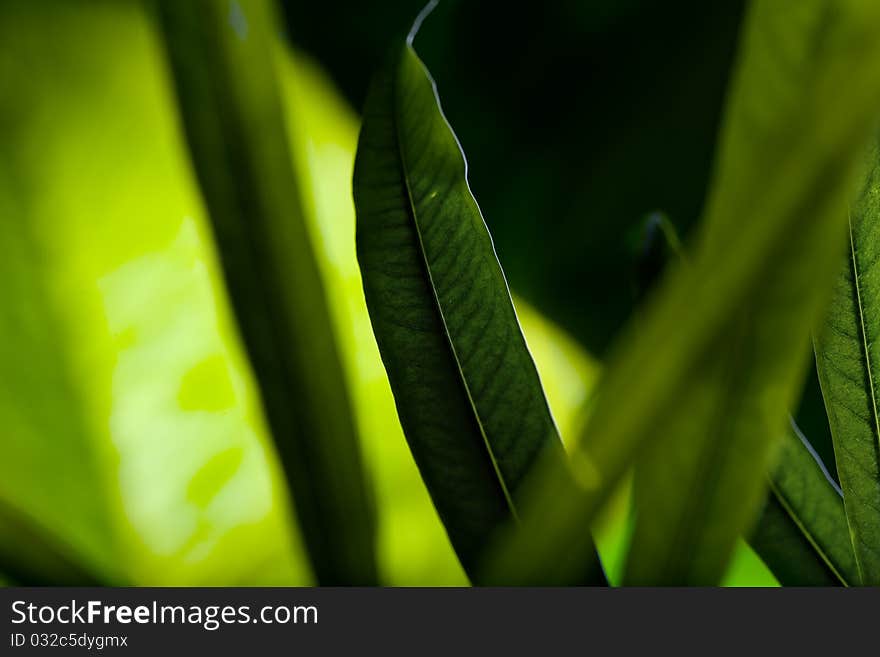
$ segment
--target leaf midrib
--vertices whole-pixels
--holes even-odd
[[[817,553],[843,585],[847,587],[853,586],[833,562],[827,552],[814,538],[813,534],[806,525],[801,522],[800,518],[772,477],[768,477],[770,488],[777,500]],[[790,417],[791,429],[797,439],[804,447],[815,462],[827,483],[838,497],[843,501],[843,494],[841,489],[832,477],[824,463],[796,423],[794,419]]]
[[[818,555],[837,579],[846,587],[852,586],[838,570],[824,549],[818,542],[810,531],[807,526],[802,523],[798,515],[771,477],[769,480],[769,486],[773,494],[782,507],[810,544]]]
[[[425,250],[422,233],[417,217],[416,206],[413,199],[406,158],[403,147],[398,118],[399,97],[399,85],[398,78],[403,61],[401,57],[394,69],[391,83],[392,87],[393,107],[391,118],[393,125],[398,158],[407,198],[409,213],[419,244],[421,260],[425,270],[435,307],[438,313],[446,340],[455,363],[459,378],[464,388],[474,418],[480,431],[486,451],[507,505],[515,521],[519,521],[516,508],[501,471],[462,368],[439,298]],[[447,122],[440,109],[440,103],[433,80],[431,82],[437,107],[443,121]],[[405,44],[402,57],[410,56],[411,47]]]
[[[867,327],[865,323],[865,314],[862,300],[861,283],[861,274],[858,261],[853,232],[851,209],[848,208],[847,217],[850,248],[850,261],[853,278],[853,288],[855,293],[861,338],[861,347],[864,357],[864,363],[867,373],[873,419],[872,430],[876,442],[880,442],[880,436],[878,432],[879,423],[878,410],[873,377]],[[862,569],[861,556],[858,550],[856,550],[856,563],[860,578],[864,582],[864,574]],[[853,534],[853,528],[850,522],[850,533]],[[849,522],[849,514],[846,514]]]

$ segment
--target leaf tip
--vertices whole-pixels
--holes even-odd
[[[416,17],[406,38],[406,44],[412,47],[413,41],[425,19],[431,14],[438,4],[440,0],[430,0],[423,8]]]

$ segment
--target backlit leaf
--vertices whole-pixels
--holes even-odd
[[[244,342],[258,380],[267,417],[292,493],[303,535],[319,581],[324,584],[375,584],[373,505],[362,466],[359,443],[320,274],[304,218],[303,204],[288,147],[274,67],[275,25],[268,1],[186,2],[159,2],[162,27],[195,169],[212,222],[226,280]]]
[[[401,423],[419,468],[458,555],[473,580],[478,557],[497,528],[517,516],[522,485],[534,462],[542,453],[562,464],[563,450],[534,364],[526,346],[491,239],[467,183],[465,161],[457,141],[440,110],[432,81],[410,45],[397,48],[374,81],[365,110],[354,175],[358,251],[367,302],[376,337],[394,394]],[[580,575],[603,581],[594,550]]]

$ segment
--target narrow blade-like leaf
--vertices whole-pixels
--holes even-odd
[[[265,410],[293,496],[304,539],[319,581],[324,584],[367,584],[375,582],[373,515],[349,402],[321,280],[304,221],[302,205],[286,137],[273,66],[274,25],[269,4],[261,0],[222,3],[211,0],[184,2],[159,2],[161,20],[184,125],[195,168],[219,246],[224,273],[246,348],[260,385]]]
[[[791,430],[785,433],[777,464],[773,467],[770,486],[764,507],[748,541],[783,585],[840,586],[858,582],[859,578],[849,538],[841,491],[792,418]],[[665,216],[654,214],[646,218],[639,236],[638,282],[637,291],[642,295],[655,284],[668,264],[683,261],[685,255],[674,228]]]
[[[548,451],[559,462],[564,454],[535,366],[525,343],[491,239],[467,183],[465,160],[455,137],[440,110],[432,80],[410,45],[394,50],[385,68],[376,76],[366,105],[354,176],[358,254],[371,321],[395,397],[399,417],[414,456],[459,558],[473,579],[478,558],[495,529],[517,515],[522,484],[537,456]],[[584,571],[600,572],[594,550]]]
[[[875,145],[871,152],[866,178],[849,212],[849,255],[837,283],[825,323],[815,338],[816,361],[832,434],[835,455],[854,547],[863,585],[880,585],[880,427],[878,423],[878,400],[880,376],[880,255],[880,152]]]
[[[765,478],[760,466],[766,464],[801,385],[807,362],[808,334],[825,300],[836,258],[847,186],[832,177],[818,180],[816,189],[798,188],[809,168],[802,168],[777,184],[785,193],[797,192],[794,202],[814,201],[806,218],[770,256],[774,273],[757,286],[697,369],[689,401],[679,398],[687,409],[656,429],[670,436],[654,444],[635,481],[639,516],[628,563],[630,583],[713,583],[721,576],[737,535],[748,527],[763,493]],[[754,3],[743,40],[745,48],[727,113],[719,161],[707,210],[702,254],[712,260],[744,222],[755,217],[756,192],[785,159],[784,151],[809,145],[801,166],[818,161],[826,116],[810,109],[823,106],[821,77],[844,65],[854,53],[836,42],[853,36],[846,5],[815,0],[791,8],[775,3]],[[832,161],[836,175],[851,169],[857,152],[851,152],[848,161]]]
[[[749,539],[750,544],[782,584],[788,586],[834,586],[859,584],[859,575],[849,535],[841,492],[797,426],[792,422],[791,431],[786,433],[777,465],[771,478],[770,492],[763,510]]]
[[[544,480],[522,530],[489,564],[490,576],[526,582],[567,582],[587,550],[584,538],[593,517],[640,453],[650,465],[641,484],[654,495],[642,495],[628,582],[714,583],[722,574],[737,536],[747,529],[762,499],[774,436],[781,436],[805,367],[810,324],[821,310],[837,261],[845,220],[845,202],[858,159],[880,106],[880,5],[862,0],[780,3],[773,0],[758,0],[751,5],[729,102],[721,148],[701,236],[691,266],[670,276],[637,326],[631,326],[612,359],[574,459],[585,492],[576,502],[558,503],[555,513],[545,509],[557,493],[551,476]]]
[[[144,3],[95,3],[88,0],[0,1],[0,144],[0,428],[0,569],[18,583],[152,585],[308,584],[310,570],[286,514],[285,487],[261,415],[258,398],[232,322],[204,212],[185,149],[155,24]]]

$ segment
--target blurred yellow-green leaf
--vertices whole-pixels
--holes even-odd
[[[159,1],[157,14],[192,164],[206,206],[238,327],[259,387],[262,403],[317,582],[328,585],[375,585],[374,514],[370,486],[362,465],[361,451],[316,256],[309,237],[299,176],[290,150],[275,63],[277,31],[274,8],[270,0],[243,0],[229,4],[210,0],[183,2]]]
[[[826,403],[846,511],[854,547],[859,583],[870,586],[880,585],[880,431],[877,401],[878,395],[878,341],[880,292],[877,241],[880,235],[880,153],[876,141],[868,151],[865,176],[848,210],[849,249],[836,283],[830,310],[814,341],[819,378]]]
[[[16,256],[4,259],[2,391],[0,408],[4,421],[1,501],[52,534],[102,580],[144,584],[304,582],[308,577],[289,535],[275,460],[266,439],[249,372],[233,331],[201,205],[186,161],[156,38],[138,4],[129,3],[10,2],[0,9],[0,105],[2,109],[0,167],[3,250]]]

